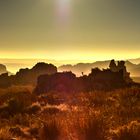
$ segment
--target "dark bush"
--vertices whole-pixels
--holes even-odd
[[[40,139],[41,140],[58,140],[60,134],[60,130],[59,125],[55,120],[50,120],[46,123],[44,123],[44,125],[40,131],[39,135]]]

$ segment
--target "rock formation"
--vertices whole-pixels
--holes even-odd
[[[92,71],[89,71],[93,68],[96,68],[97,67],[101,69],[107,69],[110,63],[110,61],[108,60],[106,61],[97,61],[93,63],[81,63],[73,65],[65,65],[58,67],[58,71],[60,72],[67,71],[71,71],[78,76],[82,76],[81,72],[82,72],[87,75]],[[140,77],[140,64],[136,64],[132,63],[129,61],[125,61],[125,66],[126,66],[128,71],[131,73],[131,77]],[[117,65],[117,64],[114,60],[115,65]]]
[[[117,66],[114,60],[112,60],[109,66],[111,68],[101,70],[98,68],[94,68],[88,76],[84,75],[80,77],[76,77],[72,72],[61,72],[51,75],[43,75],[39,76],[38,80],[37,85],[34,91],[37,95],[38,94],[46,93],[54,91],[61,92],[67,92],[65,93],[72,92],[80,92],[96,90],[108,90],[123,87],[127,86],[128,84],[132,82],[131,77],[130,79],[129,74],[126,70],[125,63],[122,61],[118,62],[118,64]]]
[[[0,65],[0,75],[6,73],[7,73],[7,69],[5,65],[1,64]]]
[[[77,79],[75,75],[71,72],[64,72],[62,73],[58,73],[51,75],[43,75],[39,76],[37,85],[35,91],[37,94],[44,93],[52,91],[65,92],[73,92],[71,91],[75,90],[76,86],[76,83]]]
[[[24,85],[31,84],[35,85],[37,81],[38,76],[45,74],[49,74],[47,75],[53,74],[57,72],[57,69],[54,65],[50,64],[42,63],[38,63],[31,69],[27,69],[29,68],[24,69],[20,69],[20,71],[15,74],[17,75],[13,76],[12,81],[13,79],[13,83],[17,85],[20,84]]]
[[[33,68],[29,69],[28,68],[24,69],[20,69],[15,75],[8,76],[8,73],[0,75],[0,87],[2,88],[6,88],[12,85],[36,85],[34,92],[38,94],[52,92],[50,91],[67,92],[78,92],[91,91],[96,89],[103,90],[107,90],[126,86],[132,83],[133,82],[130,77],[130,73],[127,72],[124,61],[118,61],[118,65],[113,59],[110,63],[109,67],[110,68],[101,70],[98,68],[94,68],[88,76],[83,74],[81,77],[76,77],[76,75],[71,72],[61,72],[57,73],[57,68],[53,65],[52,64],[40,63],[36,64]]]
[[[111,60],[110,65],[109,64],[110,69],[112,72],[116,72],[123,71],[123,78],[127,83],[131,83],[132,81],[131,77],[130,79],[130,74],[131,73],[127,72],[125,64],[125,61],[118,61],[118,65],[116,65],[115,60]]]
[[[45,74],[49,74],[48,75],[52,74],[57,73],[57,67],[53,66],[55,65],[43,63],[39,63],[37,64],[31,69],[25,68],[27,69],[20,69],[19,72],[15,73],[17,74],[15,75],[8,76],[8,73],[4,74],[0,76],[0,88],[6,88],[12,85],[34,85],[38,82],[37,81],[38,76]]]
[[[0,77],[0,88],[6,88],[10,86],[11,86],[11,81],[9,75],[8,77],[8,73],[3,73],[5,74],[1,74]]]

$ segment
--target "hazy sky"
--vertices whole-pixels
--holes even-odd
[[[115,58],[119,59],[140,57],[140,0],[0,0],[0,58],[43,58],[61,60],[99,60]]]

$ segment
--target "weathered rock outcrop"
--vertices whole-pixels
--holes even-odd
[[[38,80],[37,85],[34,91],[37,95],[38,94],[46,93],[54,91],[61,92],[80,92],[96,90],[108,90],[123,87],[128,86],[132,81],[130,77],[129,77],[129,73],[126,77],[127,72],[123,62],[121,61],[122,62],[118,62],[118,66],[117,67],[115,63],[113,59],[110,64],[110,69],[107,69],[101,70],[97,68],[93,69],[92,70],[90,74],[88,76],[84,75],[80,77],[76,77],[72,72],[66,72],[58,73],[51,75],[43,75],[39,76]],[[112,69],[112,65],[113,63],[113,67]],[[128,81],[129,78],[129,82]]]
[[[45,74],[49,74],[48,75],[52,74],[57,73],[57,67],[53,66],[55,65],[43,63],[39,63],[37,64],[31,69],[25,68],[27,69],[20,69],[19,72],[15,73],[17,74],[15,75],[8,76],[8,73],[6,74],[1,75],[0,78],[0,88],[6,88],[12,85],[34,85],[38,82],[37,81],[38,76]]]
[[[69,72],[65,72],[61,73],[57,73],[52,75],[43,75],[39,76],[37,85],[35,91],[37,94],[44,93],[52,91],[65,92],[71,92],[76,89],[76,85],[77,79],[75,75],[73,73]]]
[[[128,73],[125,65],[125,61],[118,61],[118,65],[116,65],[115,60],[111,60],[111,61],[109,66],[111,71],[113,72],[117,72],[122,71],[123,73],[123,78],[127,83],[131,83],[132,81],[131,77],[130,79],[130,75],[129,71]]]
[[[16,73],[16,75],[12,77],[12,82],[17,85],[20,84],[24,85],[31,84],[36,84],[38,76],[45,74],[49,74],[48,75],[52,74],[57,73],[57,67],[55,67],[55,66],[51,64],[42,63],[38,63],[31,69],[27,69],[29,68],[24,69],[20,69],[20,71]]]

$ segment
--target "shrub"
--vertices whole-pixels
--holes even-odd
[[[13,127],[9,129],[9,133],[10,131],[13,135],[20,136],[24,136],[24,134],[20,127]]]
[[[23,104],[25,103],[20,100],[16,99],[12,99],[8,101],[8,103],[0,107],[0,113],[1,117],[5,118],[9,118],[12,114],[12,116],[18,113],[23,113],[24,109],[26,108],[26,104]]]
[[[31,136],[33,136],[37,138],[38,137],[39,129],[38,127],[32,127],[27,131],[29,132]]]
[[[60,113],[60,110],[58,108],[54,107],[48,107],[44,108],[45,109],[41,112],[44,114],[48,114],[52,115],[55,114]]]
[[[100,91],[93,91],[95,92],[81,94],[81,104],[83,104],[83,106],[94,107],[99,107],[99,108],[105,105],[106,103],[106,97],[107,95],[105,94],[108,94]]]
[[[55,119],[51,120],[47,121],[49,122],[44,123],[44,124],[39,133],[39,136],[40,140],[58,140],[60,133],[60,129],[59,125],[56,121]]]
[[[14,114],[23,112],[25,105],[23,104],[24,103],[16,99],[12,99],[8,102],[9,112],[10,114]]]
[[[132,87],[134,88],[131,88],[120,90],[119,95],[119,99],[118,97],[120,105],[122,106],[131,108],[137,105],[140,105],[140,89],[138,88]]]
[[[32,104],[32,105],[28,107],[25,111],[26,113],[31,114],[35,114],[41,110],[41,108],[39,104]]]
[[[16,92],[16,90],[13,94],[13,92],[5,94],[0,96],[0,100],[3,100],[4,102],[2,106],[0,108],[0,113],[1,115],[6,117],[12,115],[19,113],[23,113],[26,108],[31,105],[34,100],[35,100],[32,94],[28,92]]]
[[[137,121],[133,121],[131,122],[127,125],[122,126],[118,128],[117,129],[112,131],[112,140],[140,140],[140,123],[137,122]]]
[[[9,109],[7,105],[4,105],[0,107],[0,117],[3,118],[7,118],[8,120],[9,116]]]
[[[14,126],[17,125],[24,126],[25,127],[29,127],[31,119],[31,117],[29,115],[25,114],[17,114],[13,116],[12,116],[9,118],[10,124]]]
[[[5,128],[6,129],[0,129],[0,140],[8,140],[12,139],[12,134],[13,133],[9,132],[9,130]]]
[[[94,115],[92,115],[86,114],[88,115],[84,117],[82,128],[80,128],[84,134],[85,136],[85,140],[105,140],[106,138],[106,125],[104,121],[104,120],[101,115],[96,115],[98,116]],[[80,123],[82,123],[81,121]]]
[[[48,104],[53,105],[59,105],[61,102],[59,97],[58,94],[52,92],[48,94],[46,95],[48,96],[44,96],[44,97]]]
[[[115,92],[117,92],[116,96],[117,94],[117,99],[118,103],[117,110],[116,114],[120,117],[119,118],[123,119],[123,123],[128,123],[127,119],[128,120],[133,119],[133,120],[137,118],[139,118],[140,114],[140,88],[132,87],[133,88],[122,89]]]
[[[10,99],[15,98],[19,98],[17,99],[22,100],[28,102],[26,101],[30,102],[28,101],[32,102],[36,100],[36,96],[32,94],[31,93],[29,90],[24,89],[20,87],[14,87],[11,89],[12,88],[8,89],[4,89],[6,90],[1,93],[0,94],[0,100],[1,104],[5,102],[8,102]]]

